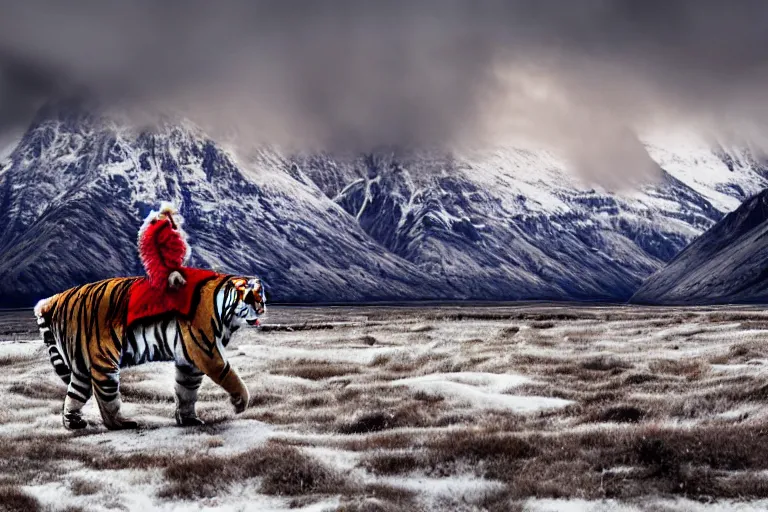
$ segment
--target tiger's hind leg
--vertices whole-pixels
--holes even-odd
[[[50,361],[57,375],[68,386],[62,413],[62,421],[65,428],[72,430],[78,430],[87,427],[87,422],[83,419],[81,411],[83,407],[92,394],[90,376],[84,377],[79,370],[71,371],[59,349],[51,329],[49,315],[51,298],[40,301],[35,308],[38,326],[44,343],[48,350]]]
[[[82,416],[81,410],[92,394],[93,390],[91,383],[90,377],[83,377],[79,371],[72,371],[70,377],[62,414],[62,421],[65,428],[72,430],[78,430],[87,427],[87,423]]]
[[[189,366],[176,364],[176,382],[175,386],[176,404],[175,419],[178,426],[197,426],[205,424],[198,418],[195,409],[198,390],[201,384],[204,374],[197,369]]]
[[[109,430],[135,429],[139,426],[137,422],[131,419],[125,418],[121,413],[121,409],[122,405],[119,392],[119,369],[116,364],[113,368],[98,368],[94,365],[91,369],[91,377],[95,394],[102,418],[105,425]]]

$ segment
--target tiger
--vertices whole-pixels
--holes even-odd
[[[126,327],[128,299],[131,287],[138,277],[114,278],[75,287],[38,302],[34,310],[40,332],[54,370],[67,386],[61,420],[65,428],[75,430],[86,428],[87,424],[82,415],[82,408],[94,393],[106,429],[114,430],[139,428],[138,422],[121,414],[120,369],[152,361],[173,361],[175,365],[175,419],[177,426],[203,426],[195,411],[198,390],[205,375],[228,392],[236,414],[248,408],[249,390],[227,360],[224,349],[239,327],[259,325],[259,319],[266,311],[265,293],[261,281],[254,277],[238,277],[216,274],[213,278],[200,284],[194,292],[191,313],[186,316],[171,314],[136,322]]]

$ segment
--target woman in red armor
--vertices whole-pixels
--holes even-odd
[[[140,257],[147,274],[148,280],[152,288],[163,290],[167,288],[174,290],[183,286],[187,282],[180,271],[190,257],[190,249],[186,239],[186,235],[180,225],[181,219],[172,204],[163,203],[159,211],[153,211],[145,220],[139,232],[138,244]]]

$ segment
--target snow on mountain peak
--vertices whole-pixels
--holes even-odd
[[[484,153],[437,153],[389,149],[365,155],[285,154],[266,147],[244,156],[223,148],[190,124],[167,125],[139,134],[113,121],[75,110],[48,110],[41,113],[10,154],[0,178],[0,272],[4,277],[0,290],[5,305],[32,300],[75,284],[108,276],[140,272],[135,252],[135,231],[146,209],[162,200],[175,200],[186,217],[197,265],[262,275],[277,301],[343,301],[397,299],[627,299],[648,276],[749,195],[767,186],[764,169],[751,158],[691,143],[648,142],[648,151],[663,169],[660,181],[632,194],[611,194],[586,184],[568,172],[552,153],[510,148]],[[41,271],[56,277],[41,282]]]

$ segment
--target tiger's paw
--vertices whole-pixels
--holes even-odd
[[[249,401],[249,397],[246,391],[245,395],[231,395],[230,400],[234,408],[235,413],[238,414],[242,413],[247,408]]]
[[[183,427],[200,426],[205,425],[204,421],[200,420],[197,416],[182,416],[178,409],[175,413],[175,418],[177,425]]]
[[[72,430],[79,430],[83,429],[87,427],[87,423],[79,412],[69,412],[62,415],[63,426],[67,429]]]

